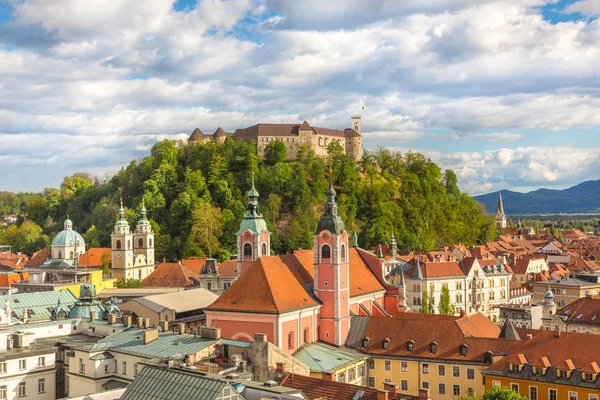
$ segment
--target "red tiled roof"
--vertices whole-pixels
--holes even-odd
[[[102,257],[104,254],[108,255],[110,261],[111,252],[111,248],[90,248],[84,253],[80,256],[78,261],[80,266],[89,267],[102,267]]]
[[[152,273],[141,282],[143,287],[184,287],[197,286],[199,282],[198,276],[188,269],[179,263],[161,263]]]
[[[368,347],[361,350],[366,354],[421,357],[425,358],[463,360],[484,362],[486,352],[491,351],[495,353],[507,352],[517,347],[522,341],[496,338],[492,337],[475,337],[470,335],[476,332],[469,323],[459,324],[459,320],[432,318],[423,319],[374,317],[369,320],[365,335],[371,337]],[[460,348],[464,343],[468,346],[467,356],[460,356]],[[383,342],[386,337],[390,337],[391,341],[388,350],[383,350]],[[431,353],[431,345],[435,340],[439,343],[435,354]],[[408,351],[407,343],[412,340],[416,342],[412,352]],[[465,329],[466,324],[470,326]]]
[[[255,312],[268,312],[275,313],[318,305],[309,292],[302,286],[312,284],[314,277],[314,254],[312,250],[297,250],[292,254],[260,257],[242,276],[235,281],[232,285],[209,309]],[[351,247],[348,252],[349,260],[349,282],[350,296],[353,297],[386,290],[371,271],[357,249]]]
[[[191,271],[197,275],[199,275],[200,274],[205,263],[206,259],[201,258],[199,259],[193,258],[191,259],[185,259],[181,260],[181,264],[190,271]]]
[[[327,382],[320,378],[316,378],[294,374],[289,374],[281,381],[281,386],[300,390],[311,400],[353,400],[360,390],[364,393],[359,400],[378,400],[377,389],[337,382]],[[388,395],[388,400],[396,400],[405,399],[410,400],[419,398],[403,394]]]
[[[580,298],[557,311],[556,315],[566,316],[567,318],[565,322],[570,323],[577,323],[592,324],[600,326],[600,295],[593,296]]]
[[[13,285],[12,284],[21,282],[21,280],[27,280],[28,278],[28,273],[26,272],[22,272],[20,273],[10,273],[0,274],[0,287],[10,287]]]
[[[422,273],[424,278],[454,277],[465,276],[464,272],[463,272],[459,261],[450,261],[446,262],[421,262],[420,265]],[[415,274],[416,266],[412,266],[406,273],[406,275],[411,277]]]
[[[51,257],[51,252],[49,249],[45,248],[38,252],[34,254],[34,255],[25,265],[26,268],[33,268],[38,267],[44,264],[47,260],[47,259]]]
[[[219,271],[219,275],[225,277],[233,277],[237,275],[237,260],[228,260],[218,265]]]
[[[263,256],[254,262],[245,273],[240,276],[207,310],[219,310],[266,313],[278,313],[319,305],[305,289],[286,262],[294,261],[289,257],[269,256]]]
[[[591,363],[597,361],[598,355],[596,351],[590,351],[590,349],[596,349],[600,348],[600,335],[592,335],[569,332],[557,332],[546,330],[541,330],[533,338],[526,341],[519,347],[515,349],[506,357],[489,367],[489,370],[496,371],[504,371],[507,363],[518,354],[523,354],[527,360],[534,362],[545,356],[551,362],[552,366],[563,369],[576,368],[583,368],[587,366]]]
[[[0,258],[0,270],[10,271],[15,270],[21,269],[17,264],[10,260],[6,259],[2,260]]]

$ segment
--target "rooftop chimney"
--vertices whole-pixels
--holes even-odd
[[[137,320],[137,326],[138,328],[142,328],[143,327],[144,319],[143,317],[139,317],[138,315]]]
[[[127,327],[132,325],[132,316],[130,315],[123,315],[121,318],[121,323]]]
[[[325,382],[333,382],[333,374],[329,372],[323,372],[322,375],[322,381]]]
[[[419,389],[419,400],[431,400],[430,394],[430,390],[426,389]]]
[[[388,391],[384,390],[378,390],[377,393],[377,400],[388,400]]]
[[[201,337],[216,340],[221,338],[221,328],[203,326],[200,329],[200,333]]]
[[[158,339],[158,330],[156,329],[151,329],[153,330],[148,329],[143,332],[143,343],[146,344],[147,344],[157,339]]]
[[[184,323],[179,323],[174,325],[175,331],[176,333],[180,334],[184,334],[186,330],[186,324]]]
[[[386,382],[385,384],[384,382],[384,389],[387,390],[390,396],[395,396],[399,394],[400,393],[399,386],[392,383],[390,383]]]
[[[97,319],[97,315],[96,311],[90,311],[90,317],[89,317],[91,322],[95,321]]]
[[[142,318],[142,326],[144,329],[148,329],[150,326],[150,319],[148,318]]]
[[[162,331],[163,332],[167,332],[169,330],[168,321],[162,320],[160,320],[159,323],[159,327]]]
[[[261,333],[255,333],[254,340],[258,342],[267,342],[267,334]]]
[[[107,316],[107,320],[109,325],[115,324],[116,322],[117,317],[116,314],[112,313],[109,313]]]

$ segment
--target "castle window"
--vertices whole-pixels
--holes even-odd
[[[127,242],[127,249],[130,249],[131,247],[131,242],[129,239]]]
[[[152,247],[152,239],[149,239],[148,243],[149,247]]]
[[[119,250],[121,249],[121,242],[122,241],[118,240],[116,242],[116,249]]]
[[[346,257],[346,248],[344,244],[342,244],[340,250],[341,255],[341,259],[345,261]]]
[[[247,243],[245,244],[244,245],[244,257],[248,256],[251,257],[252,255],[252,248],[251,244]]]
[[[266,243],[262,243],[262,255],[268,255],[267,252],[267,247]]]
[[[139,248],[143,248],[143,239],[140,238],[138,241],[138,246]]]
[[[324,259],[330,259],[331,257],[331,249],[329,245],[326,244],[322,246],[321,251],[321,258]]]

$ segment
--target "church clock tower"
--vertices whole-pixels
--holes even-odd
[[[246,271],[253,262],[261,256],[266,256],[270,255],[270,233],[267,228],[265,220],[259,210],[258,200],[259,194],[256,189],[254,183],[254,174],[252,174],[252,185],[251,189],[248,193],[249,200],[243,220],[237,233],[237,273],[238,277]]]
[[[126,280],[130,278],[135,278],[130,269],[133,265],[134,260],[133,249],[133,236],[130,231],[130,228],[126,219],[122,201],[121,199],[119,214],[119,218],[115,224],[113,233],[111,235],[111,247],[113,278],[122,279]]]
[[[133,243],[134,244],[136,279],[145,279],[154,269],[154,233],[152,232],[152,228],[147,218],[147,214],[144,203],[142,201],[141,217],[136,226]]]
[[[314,236],[314,292],[316,296],[323,304],[320,310],[319,340],[335,345],[340,346],[345,343],[349,329],[349,267],[348,234],[345,229],[344,224],[338,212],[335,199],[336,193],[330,180],[330,186],[326,193],[328,198],[324,213],[321,218]]]

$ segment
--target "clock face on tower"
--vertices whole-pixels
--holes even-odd
[[[329,236],[327,233],[324,233],[322,236],[323,239],[326,240],[330,237]]]
[[[249,239],[251,236],[250,232],[246,232],[244,236],[245,236],[246,239]]]

